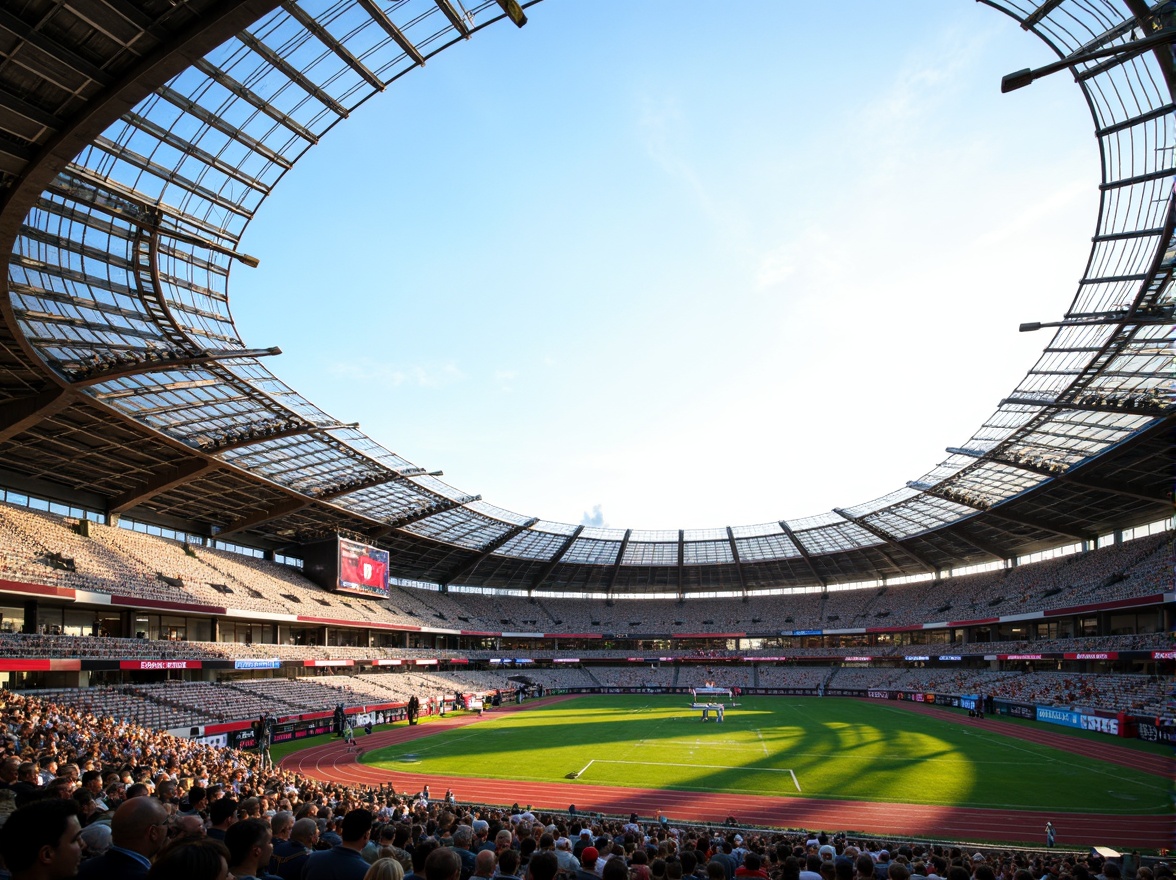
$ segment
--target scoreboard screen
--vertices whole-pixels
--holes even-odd
[[[389,597],[389,556],[388,551],[368,546],[339,536],[338,541],[338,568],[337,591],[370,597],[385,598]]]

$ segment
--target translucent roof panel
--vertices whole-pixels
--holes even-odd
[[[611,541],[582,537],[576,539],[562,559],[560,563],[574,563],[598,565],[607,565],[614,564],[621,545],[620,541]]]
[[[503,19],[501,4],[488,0],[467,5],[458,28],[434,0],[403,0],[378,6],[351,0],[295,0],[283,3],[156,89],[98,135],[48,184],[25,220],[9,263],[10,300],[21,334],[58,375],[76,383],[94,402],[286,488],[386,524],[436,506],[448,508],[404,526],[404,533],[469,549],[484,547],[531,520],[445,483],[325,412],[285,384],[241,340],[230,313],[228,282],[238,240],[262,203],[301,156],[358,107],[444,46],[461,44],[464,29]],[[1171,400],[1172,340],[1170,269],[1176,262],[1173,228],[1176,134],[1166,74],[1151,51],[1136,56],[1076,63],[1095,124],[1101,163],[1098,226],[1085,271],[1063,313],[1074,324],[1045,331],[1042,354],[996,411],[967,439],[944,442],[958,449],[906,487],[845,509],[848,515],[900,540],[951,524],[1070,470],[1156,422]],[[1116,4],[1071,0],[1057,5],[993,0],[1020,22],[1036,12],[1029,29],[1061,52],[1125,45],[1142,34],[1136,19]],[[787,521],[808,553],[847,553],[881,542],[872,532],[832,512]],[[778,522],[730,527],[742,561],[790,559],[799,553]],[[496,551],[499,556],[535,560],[554,557],[577,526],[543,521],[524,530]],[[623,563],[636,566],[678,565],[679,531],[667,529],[630,532]],[[613,565],[626,530],[584,528],[562,559],[567,563]],[[685,530],[685,563],[720,566],[733,561],[726,527]]]
[[[672,543],[666,542],[630,542],[626,547],[622,562],[625,565],[664,566],[678,566],[678,545],[675,534],[675,539]]]
[[[507,524],[481,516],[466,509],[460,507],[439,513],[406,526],[404,531],[469,549],[480,549],[505,533],[510,529]]]
[[[569,538],[565,535],[556,534],[536,529],[525,529],[495,551],[493,555],[533,560],[550,560],[560,549]]]
[[[730,543],[725,539],[720,541],[699,541],[686,543],[684,547],[684,561],[686,565],[715,564],[733,563],[733,558]]]

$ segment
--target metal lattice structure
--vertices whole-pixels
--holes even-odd
[[[524,21],[516,3],[492,0],[467,7],[451,0],[12,0],[0,13],[0,249],[9,256],[0,303],[0,481],[76,498],[91,506],[274,549],[343,529],[391,549],[397,574],[410,579],[543,591],[689,592],[819,584],[900,576],[1012,556],[1171,515],[1172,270],[1176,260],[1173,3],[1097,0],[988,3],[1043,40],[1071,71],[1092,112],[1101,155],[1101,204],[1088,265],[1063,322],[1023,380],[968,442],[925,476],[882,498],[810,518],[707,530],[643,531],[584,528],[515,514],[457,490],[322,411],[272,374],[263,360],[278,349],[250,349],[237,333],[229,307],[229,276],[235,262],[255,262],[236,247],[259,205],[303,154],[365,102],[437,54],[501,22]]]

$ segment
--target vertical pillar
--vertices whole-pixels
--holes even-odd
[[[24,620],[21,632],[29,635],[37,633],[37,624],[38,602],[35,600],[27,600],[24,604]]]

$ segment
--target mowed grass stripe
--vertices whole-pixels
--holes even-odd
[[[1136,771],[999,734],[997,729],[959,715],[948,720],[902,711],[886,704],[844,699],[748,698],[726,713],[724,724],[703,723],[684,697],[588,696],[522,712],[492,716],[479,724],[367,753],[362,762],[406,773],[676,790],[799,796],[834,799],[1121,814],[1172,813],[1173,806],[1168,783]],[[587,775],[571,781],[566,776],[590,765]]]

